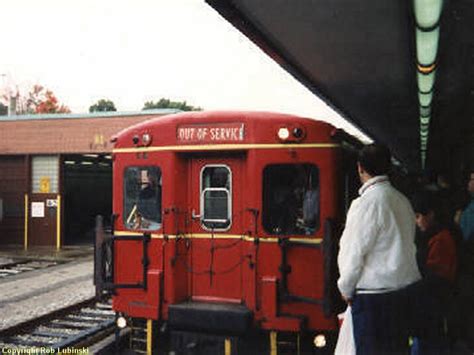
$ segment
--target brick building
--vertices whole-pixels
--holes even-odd
[[[13,244],[22,245],[26,248],[32,245],[45,245],[60,248],[63,244],[92,243],[95,216],[99,214],[109,217],[111,212],[112,161],[111,156],[112,145],[109,141],[114,134],[131,125],[160,116],[177,112],[176,110],[165,109],[136,112],[107,112],[88,114],[63,114],[12,116],[0,116],[0,244]]]

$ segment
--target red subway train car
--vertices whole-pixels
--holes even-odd
[[[146,353],[181,354],[224,354],[331,353],[338,330],[337,314],[341,309],[336,285],[337,275],[336,256],[340,225],[351,183],[345,148],[333,126],[324,122],[282,114],[255,112],[187,112],[156,118],[128,128],[113,138],[113,221],[111,230],[107,232],[98,226],[96,245],[96,282],[99,292],[112,291],[114,308],[120,326],[132,325],[132,342],[143,342]],[[139,327],[143,327],[142,340],[137,339]]]

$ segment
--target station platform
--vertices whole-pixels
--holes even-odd
[[[95,294],[95,289],[93,283],[93,246],[79,246],[65,247],[58,251],[52,248],[37,247],[26,250],[18,246],[2,247],[0,253],[0,269],[5,268],[13,263],[32,262],[39,264],[46,262],[46,266],[36,269],[32,268],[0,278],[0,287],[2,291],[0,295],[0,330],[8,328],[49,313],[92,298]]]

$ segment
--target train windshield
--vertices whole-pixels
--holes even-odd
[[[130,229],[153,230],[159,229],[161,225],[161,201],[162,197],[161,174],[161,170],[157,167],[129,167],[125,170],[124,177],[124,212],[123,216],[125,226]]]
[[[268,166],[264,169],[263,176],[263,212],[262,210],[263,226],[267,233],[279,235],[313,235],[318,228],[320,223],[319,218],[320,205],[319,198],[320,194],[319,181],[319,170],[315,165],[307,164],[277,164]]]

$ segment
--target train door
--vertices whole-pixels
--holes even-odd
[[[241,273],[242,255],[241,245],[242,215],[241,193],[242,181],[242,158],[224,158],[208,157],[190,159],[191,171],[189,184],[190,190],[190,205],[192,217],[192,278],[191,282],[192,298],[196,300],[204,300],[240,301],[242,297]]]

